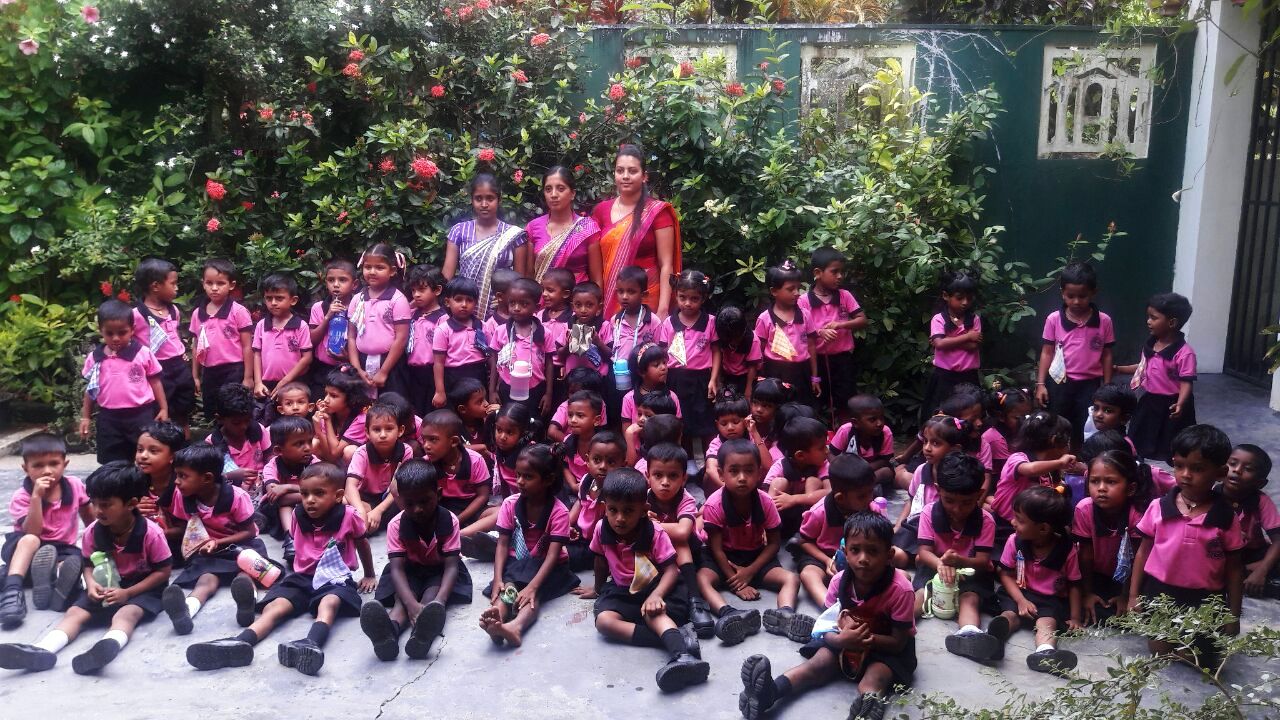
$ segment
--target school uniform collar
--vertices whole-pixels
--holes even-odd
[[[218,494],[212,509],[212,514],[219,515],[228,513],[231,509],[234,498],[234,492],[231,484],[224,481],[219,484]],[[194,516],[198,509],[198,499],[193,496],[183,496],[182,501],[185,512],[190,516]]]
[[[883,574],[873,583],[867,596],[856,599],[859,604],[865,604],[888,589],[892,583],[897,571],[892,565],[887,565]],[[838,599],[844,609],[851,609],[854,601],[853,593],[855,576],[851,568],[846,568],[842,573]]]
[[[938,532],[953,533],[951,521],[941,502],[935,502],[930,516],[934,527]],[[976,508],[965,521],[960,533],[961,535],[977,538],[981,533],[983,522],[982,508]]]
[[[295,313],[291,313],[290,317],[283,327],[278,329],[275,326],[275,319],[268,314],[262,321],[264,324],[264,330],[283,332],[295,330],[302,326],[303,322],[301,317]]]
[[[346,514],[347,506],[341,503],[335,504],[327,514],[318,521],[313,521],[306,513],[301,503],[295,505],[294,516],[295,522],[301,531],[308,533],[312,533],[318,530],[332,534],[337,532],[341,527]]]
[[[655,535],[654,523],[646,518],[638,525],[636,539],[629,545],[634,554],[646,554],[651,551]],[[602,523],[599,531],[599,542],[604,545],[618,545],[621,541],[608,521]]]
[[[371,289],[366,287],[362,292],[362,295],[365,302],[376,301],[389,301],[393,299],[396,290],[393,285],[388,285],[377,297],[371,298]]]
[[[815,288],[811,287],[806,294],[808,298],[811,308],[818,307],[829,304],[834,305],[838,305],[840,298],[839,290],[832,293],[829,300],[823,300],[816,292]]]
[[[257,444],[264,438],[262,425],[252,420],[246,430],[246,444]],[[231,448],[229,444],[220,427],[215,425],[211,438],[213,445],[227,449]],[[355,417],[353,414],[352,418],[347,427],[349,428]],[[343,428],[344,433],[347,428]]]
[[[958,329],[968,330],[974,326],[976,315],[971,309],[965,313],[961,320],[961,325]],[[941,314],[943,318],[943,331],[948,333],[957,329],[957,327],[952,321],[950,313],[944,309]]]
[[[432,534],[440,545],[452,534],[452,522],[451,513],[442,506],[437,505],[433,523]],[[420,530],[410,517],[405,513],[400,513],[399,538],[405,544],[415,543],[423,540]]]
[[[683,492],[672,500],[669,507],[665,506],[652,490],[648,490],[646,496],[646,501],[649,507],[654,509],[660,515],[668,515],[677,512],[683,499]]]
[[[447,311],[442,307],[437,307],[436,309],[425,312],[419,309],[415,309],[413,316],[413,320],[424,318],[432,322],[437,322],[439,318],[445,315]]]
[[[804,323],[804,314],[802,309],[797,304],[794,310],[794,319],[790,323],[782,321],[776,313],[773,304],[770,304],[768,310],[769,316],[775,327],[784,327],[792,325],[798,325],[803,327]]]
[[[282,481],[298,478],[307,466],[306,462],[291,464],[285,461],[281,456],[277,455],[272,460],[276,465],[278,477]]]
[[[538,527],[547,528],[549,524],[549,520],[556,501],[554,497],[548,497],[541,516],[534,522],[529,522],[525,496],[519,495],[515,505],[515,516],[518,524],[521,528],[530,527],[528,528]]]
[[[1043,567],[1053,570],[1061,570],[1068,558],[1072,545],[1071,539],[1067,535],[1057,539],[1049,553],[1037,562]],[[1036,560],[1033,549],[1030,543],[1018,538],[1015,543],[1017,549],[1024,559],[1028,561]]]
[[[59,505],[71,502],[72,498],[72,489],[70,483],[65,474],[59,481],[60,491],[60,496]],[[22,483],[24,490],[30,495],[34,489],[34,484],[32,479],[28,476],[24,476]]]
[[[574,318],[572,308],[567,307],[554,317],[549,316],[550,311],[544,308],[541,313],[541,318],[542,322],[558,322],[566,325],[571,323]]]
[[[834,493],[828,493],[823,502],[827,526],[832,527],[843,527],[846,520],[847,516],[840,508],[834,497]]]
[[[121,552],[132,554],[139,554],[143,552],[144,546],[144,541],[147,531],[147,520],[134,508],[133,513],[134,523]],[[94,545],[96,549],[113,555],[112,549],[115,547],[113,534],[106,526],[99,522],[94,525]]]
[[[543,346],[545,341],[545,331],[544,326],[535,315],[529,319],[533,326],[533,330],[528,339],[535,345],[539,347]],[[505,325],[508,342],[514,342],[518,336],[519,329],[514,320],[508,320]]]
[[[761,503],[759,491],[755,491],[751,499],[750,518],[744,518],[739,516],[737,508],[728,493],[722,494],[721,500],[727,526],[742,526],[747,524],[748,520],[755,525],[760,525],[764,523],[765,517],[764,509]]]
[[[573,324],[592,327],[593,329],[598,330],[602,327],[604,320],[602,315],[597,314],[595,317],[585,322],[574,318]]]
[[[1234,511],[1229,501],[1218,491],[1212,493],[1210,510],[1204,515],[1203,525],[1207,527],[1213,527],[1223,530],[1229,529],[1234,516]],[[1185,519],[1176,504],[1176,499],[1181,490],[1179,487],[1175,486],[1160,499],[1161,515],[1162,522]]]
[[[699,316],[691,326],[685,326],[679,317],[679,313],[674,313],[669,316],[670,321],[675,332],[682,332],[685,330],[691,329],[697,332],[706,332],[709,322],[709,315],[704,311],[700,311]]]
[[[472,471],[472,463],[470,453],[467,448],[462,448],[460,452],[460,457],[453,477],[466,481],[471,479]]]
[[[228,319],[233,306],[235,303],[234,299],[228,298],[214,315],[210,316],[207,311],[207,307],[208,303],[201,303],[197,308],[196,312],[202,322],[209,320],[211,317],[223,320]]]
[[[1256,514],[1258,511],[1260,503],[1261,491],[1252,492],[1249,496],[1241,500],[1233,500],[1226,496],[1222,489],[1222,485],[1220,483],[1216,489],[1216,491],[1222,494],[1223,499],[1229,503],[1237,513]]]
[[[136,303],[135,307],[144,318],[156,318],[155,313],[145,304],[145,300],[140,300]],[[166,303],[166,320],[175,320],[179,319],[179,310],[176,304],[172,303]]]
[[[1069,319],[1068,314],[1068,309],[1065,303],[1061,307],[1059,314],[1059,319],[1062,330],[1065,332],[1084,327],[1100,328],[1100,312],[1095,304],[1090,303],[1089,307],[1091,315],[1084,323],[1076,323]]]
[[[1103,532],[1114,533],[1127,531],[1130,526],[1130,519],[1133,509],[1132,505],[1127,504],[1120,515],[1121,520],[1119,524],[1115,523],[1104,514],[1095,502],[1091,508],[1095,537],[1104,537]]]
[[[636,315],[635,327],[642,327],[647,324],[652,316],[652,311],[646,305],[642,304],[639,308]],[[613,316],[613,322],[620,324],[626,321],[627,314],[625,310],[620,310]]]
[[[128,362],[132,362],[143,346],[135,336],[128,344],[113,356]],[[109,357],[107,351],[105,344],[99,344],[93,352],[94,359],[95,363],[99,364]]]
[[[370,464],[388,464],[400,462],[402,460],[406,446],[402,441],[397,440],[387,457],[383,457],[372,443],[367,443],[366,449]]]
[[[1153,336],[1149,336],[1144,345],[1142,353],[1144,357],[1150,358],[1157,354],[1166,361],[1173,361],[1177,353],[1186,343],[1184,334],[1178,331],[1174,340],[1166,347],[1158,352],[1154,349],[1157,339]]]

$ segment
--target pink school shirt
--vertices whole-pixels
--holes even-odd
[[[441,506],[437,506],[434,525],[427,527],[419,527],[401,511],[389,523],[387,529],[387,553],[389,558],[402,557],[410,564],[426,566],[443,564],[447,556],[460,554],[460,535],[459,522],[453,514]]]
[[[1241,550],[1244,546],[1239,520],[1226,499],[1215,496],[1208,512],[1188,520],[1178,509],[1175,498],[1179,491],[1175,489],[1149,505],[1138,525],[1139,533],[1153,541],[1144,571],[1160,582],[1182,588],[1218,591],[1225,587],[1226,553]]]
[[[191,518],[198,516],[204,525],[210,537],[216,540],[227,537],[237,531],[235,527],[251,519],[254,513],[253,503],[246,491],[225,482],[220,486],[218,495],[213,506],[204,506],[193,497],[188,499],[179,493],[174,493],[172,505],[170,511],[177,520],[185,522]],[[252,537],[258,536],[256,525],[251,523]]]
[[[669,350],[678,332],[682,337],[685,349],[685,356],[683,364],[674,354],[668,353],[668,367],[672,369],[707,370],[711,368],[713,359],[712,346],[718,343],[715,327],[715,315],[703,312],[691,326],[685,326],[677,314],[672,314],[660,325],[655,338],[658,343],[665,345]]]
[[[707,459],[716,459],[718,462],[718,456],[719,450],[725,440],[718,435],[710,441],[705,455]],[[770,457],[770,464],[779,461],[782,457],[782,453],[775,443],[773,444],[768,444],[768,449]]]
[[[327,332],[325,337],[315,348],[315,360],[326,365],[335,366],[345,362],[346,358],[337,358],[330,353],[327,348]],[[325,323],[325,301],[318,301],[311,306],[308,321],[309,328],[318,328]]]
[[[935,502],[940,498],[933,476],[934,468],[926,462],[918,466],[914,472],[907,491],[910,498],[910,515],[916,515],[922,512],[926,506]]]
[[[764,491],[757,490],[750,506],[750,511],[746,517],[740,517],[732,502],[727,501],[723,487],[717,490],[707,499],[702,508],[704,526],[722,531],[723,547],[727,550],[755,551],[762,548],[767,544],[766,532],[780,527],[781,519],[774,503]]]
[[[499,508],[497,519],[497,529],[500,534],[510,536],[515,530],[518,524],[522,530],[526,546],[533,557],[545,558],[548,544],[552,542],[560,542],[561,546],[557,563],[567,562],[568,554],[565,548],[569,541],[569,512],[559,499],[551,498],[542,518],[530,518],[526,516],[523,498],[518,494],[504,500]],[[509,549],[509,557],[515,557],[514,540]],[[542,542],[545,535],[546,542]]]
[[[246,308],[238,302],[228,299],[214,315],[208,315],[207,304],[201,304],[192,315],[189,327],[190,332],[196,337],[196,355],[202,366],[211,367],[244,362],[243,349],[240,338],[240,333],[252,330],[253,324],[252,317]]]
[[[408,357],[408,366],[419,367],[434,364],[434,348],[433,341],[436,327],[447,314],[445,310],[441,308],[427,312],[415,311],[412,318],[410,329],[412,347]]]
[[[664,506],[651,489],[646,496],[646,500],[649,510],[656,515],[657,523],[675,523],[684,518],[696,520],[698,507],[696,499],[686,489],[682,489],[681,494],[673,499],[669,505]]]
[[[180,311],[176,305],[169,304],[167,313],[162,317],[158,317],[141,302],[134,308],[133,315],[134,336],[144,346],[151,348],[151,332],[153,325],[161,329],[167,337],[154,352],[157,359],[161,361],[184,355],[185,349],[179,330],[181,320]]]
[[[353,304],[363,304],[362,330],[358,325],[355,339],[357,351],[366,355],[383,355],[391,349],[395,338],[395,325],[409,325],[412,317],[412,310],[405,296],[398,290],[392,287],[388,287],[375,297],[371,296],[371,291],[367,288],[353,298]]]
[[[963,526],[955,529],[941,502],[935,502],[926,506],[920,515],[918,537],[918,544],[931,546],[934,554],[940,557],[948,550],[953,550],[963,557],[975,557],[978,552],[990,552],[994,549],[995,535],[995,522],[993,516],[985,510],[978,508],[967,518]]]
[[[407,445],[397,442],[396,446],[402,449],[398,457],[380,458],[376,450],[366,443],[360,446],[350,460],[347,475],[356,478],[361,492],[380,496],[389,489],[396,471],[401,463],[412,458],[412,449]],[[394,445],[391,454],[396,455]]]
[[[508,322],[500,322],[494,315],[484,322],[485,335],[490,346],[500,355],[507,347],[511,348],[511,362],[522,361],[530,363],[532,372],[530,383],[530,388],[540,386],[546,379],[545,366],[547,353],[555,353],[556,342],[551,331],[535,319],[527,329],[516,328],[512,333],[512,324]],[[512,366],[499,362],[497,366],[498,375],[502,382],[510,387]]]
[[[1104,349],[1114,346],[1115,340],[1112,318],[1091,305],[1091,316],[1082,324],[1077,324],[1068,319],[1066,309],[1053,312],[1046,319],[1041,339],[1046,345],[1061,346],[1068,380],[1079,380],[1103,377],[1102,356]]]
[[[277,327],[273,318],[268,316],[259,321],[255,327],[252,344],[253,349],[261,353],[262,377],[263,381],[278,381],[294,368],[299,361],[312,347],[309,329],[299,316],[293,314],[282,327]]]
[[[1070,584],[1081,580],[1077,547],[1069,538],[1061,538],[1044,558],[1037,558],[1028,544],[1023,544],[1024,574],[1024,588],[1044,595],[1066,597]],[[1009,572],[1016,573],[1017,559],[1020,543],[1014,533],[1007,539],[1000,558],[1000,565]]]
[[[115,563],[123,585],[128,586],[140,581],[153,571],[172,564],[172,554],[163,530],[155,522],[145,519],[135,511],[133,528],[124,545],[115,544],[112,533],[104,527],[100,528],[96,520],[88,525],[83,533],[82,554],[88,567],[91,555],[96,551],[101,550],[109,554]]]
[[[761,483],[762,488],[769,488],[776,478],[784,478],[790,481],[786,494],[795,495],[804,493],[803,485],[798,484],[808,477],[816,477],[820,479],[829,477],[829,463],[824,461],[820,467],[812,471],[796,469],[793,464],[782,458],[777,458],[771,465]]]
[[[604,518],[604,504],[597,498],[592,498],[589,491],[592,480],[587,477],[582,477],[577,499],[580,509],[576,521],[576,525],[582,537],[589,541],[593,535],[596,523]]]
[[[1180,333],[1178,338],[1168,346],[1159,352],[1154,351],[1155,337],[1149,338],[1144,346],[1142,353],[1145,363],[1142,386],[1147,392],[1165,395],[1176,395],[1179,391],[1179,386],[1182,381],[1194,382],[1197,378],[1197,362],[1194,350]]]
[[[313,519],[306,515],[301,504],[295,506],[293,527],[291,534],[295,548],[293,571],[304,574],[313,574],[325,547],[331,538],[336,541],[342,558],[348,568],[354,571],[357,567],[356,540],[364,536],[367,528],[365,523],[353,507],[339,503],[333,507],[327,515],[321,518]]]
[[[1007,440],[997,427],[989,427],[982,433],[981,440],[981,447],[986,448],[986,453],[990,458],[993,463],[997,461],[1007,461],[1011,453]]]
[[[363,411],[353,419],[342,434],[342,439],[353,444],[361,445],[367,442],[367,411]],[[415,415],[411,433],[412,437],[417,438],[421,436],[422,418]]]
[[[1241,534],[1245,541],[1245,548],[1253,549],[1265,548],[1274,542],[1280,541],[1280,514],[1271,498],[1264,492],[1257,492],[1253,497],[1241,502],[1232,504],[1241,529]]]
[[[621,405],[620,415],[626,422],[633,422],[636,417],[636,399],[635,401],[636,390],[630,390],[624,396]],[[674,403],[677,417],[682,417],[682,414],[680,401],[674,391],[667,391]]]
[[[857,300],[848,290],[839,289],[837,294],[824,302],[812,289],[800,297],[798,305],[811,319],[815,332],[832,322],[845,322],[860,315],[864,312]],[[816,352],[820,355],[829,355],[853,351],[855,344],[852,331],[848,329],[840,329],[835,339],[828,341],[817,339]]]
[[[980,365],[979,350],[973,349],[950,348],[952,349],[935,349],[933,364],[941,369],[957,372],[976,370]],[[944,313],[933,315],[930,326],[930,339],[957,337],[975,329],[982,332],[982,324],[980,317],[972,314],[966,317],[961,325],[953,325]]]
[[[40,542],[56,542],[70,545],[75,543],[78,527],[81,508],[89,502],[85,487],[81,480],[72,476],[65,476],[59,481],[61,488],[61,496],[55,504],[45,500],[41,504],[42,529],[39,536]],[[23,525],[29,513],[31,501],[31,491],[35,487],[30,477],[24,477],[22,484],[14,493],[9,506],[9,515],[13,519],[15,532],[23,532]]]
[[[594,530],[589,546],[590,550],[605,559],[611,576],[615,585],[621,588],[630,588],[635,576],[635,558],[637,554],[645,555],[656,567],[661,567],[675,560],[676,552],[670,538],[665,531],[656,521],[650,520],[648,528],[641,527],[637,529],[637,538],[630,544],[623,543],[613,532],[606,520],[600,520]]]
[[[830,555],[837,551],[843,538],[843,528],[847,517],[837,505],[833,494],[828,494],[824,499],[816,503],[803,513],[799,533],[802,540],[814,543],[820,550]]]
[[[763,357],[759,338],[752,332],[744,353],[743,348],[729,345],[726,341],[721,343],[721,366],[724,373],[737,376],[746,375],[750,368],[759,364]]]
[[[453,474],[445,474],[440,484],[442,497],[449,498],[471,499],[477,495],[476,487],[491,483],[491,477],[487,466],[482,456],[470,449],[465,449],[458,465]],[[442,463],[436,466],[443,471]]]
[[[1050,476],[1044,475],[1037,478],[1018,475],[1016,471],[1020,465],[1031,461],[1026,453],[1016,452],[1010,455],[1002,469],[994,491],[991,506],[992,511],[998,516],[1012,522],[1014,500],[1020,492],[1036,483],[1047,486],[1052,486],[1053,482]]]
[[[232,445],[230,441],[226,441],[227,451],[234,463],[241,469],[260,471],[264,468],[267,459],[270,455],[271,447],[270,434],[266,427],[259,425],[262,434],[260,440],[255,442],[246,436],[245,441],[239,446]],[[206,437],[206,443],[213,444],[213,435]]]
[[[829,447],[836,454],[846,453],[856,450],[859,456],[869,461],[892,457],[894,452],[893,444],[894,438],[892,430],[886,425],[882,427],[880,442],[865,445],[858,443],[851,423],[845,423],[839,427],[830,440]]]
[[[660,323],[655,315],[646,307],[642,307],[634,319],[620,311],[610,320],[602,324],[600,331],[602,342],[609,346],[613,358],[629,358],[636,347],[654,340]]]
[[[889,568],[891,579],[882,586],[877,585],[877,592],[866,598],[853,598],[852,606],[843,608],[849,610],[856,616],[869,624],[877,634],[889,634],[894,626],[909,628],[909,634],[915,635],[915,592],[906,573],[899,569]],[[834,575],[829,583],[825,599],[827,608],[833,606],[838,602],[845,571],[842,570]]]
[[[483,332],[482,326],[474,320],[464,324],[449,316],[443,318],[437,323],[432,339],[433,352],[445,354],[445,367],[451,368],[485,360],[485,353],[476,346],[477,329]]]
[[[98,369],[98,393],[95,401],[99,407],[109,409],[128,409],[144,407],[156,400],[149,379],[162,374],[162,368],[151,352],[135,338],[118,353],[112,355],[101,345],[87,356],[82,371],[82,376],[88,378],[96,365]]]
[[[492,480],[492,492],[495,496],[504,497],[515,494],[519,492],[517,475],[514,465],[515,456],[519,453],[513,452],[511,456],[511,466],[504,462],[499,458],[495,458]]]
[[[1121,546],[1124,535],[1128,532],[1133,552],[1137,549],[1138,534],[1136,528],[1142,516],[1137,508],[1129,504],[1126,509],[1127,518],[1124,526],[1107,527],[1098,522],[1103,519],[1097,514],[1092,497],[1085,497],[1076,505],[1072,526],[1072,535],[1081,543],[1090,543],[1092,547],[1093,561],[1092,573],[1110,578],[1116,569],[1118,552]]]
[[[562,429],[567,429],[568,403],[567,400],[559,405],[553,414],[550,424],[559,426]],[[598,414],[594,425],[599,428],[605,424],[605,420],[604,413]]]
[[[758,338],[761,345],[763,358],[776,361],[793,362],[803,362],[809,359],[808,339],[817,332],[810,315],[797,306],[793,320],[789,323],[783,322],[770,307],[757,318],[754,333]],[[774,332],[783,332],[796,354],[789,358],[778,355],[773,348]]]
[[[295,467],[290,467],[284,464],[280,456],[276,456],[266,463],[261,472],[261,479],[264,486],[272,484],[281,483],[288,485],[293,484],[299,484],[301,475],[307,466],[321,461],[318,457],[312,457],[309,462]]]

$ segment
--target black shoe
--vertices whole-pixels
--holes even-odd
[[[695,684],[705,683],[709,675],[709,664],[685,652],[668,661],[656,674],[656,681],[659,688],[664,692],[673,692]]]
[[[191,633],[193,629],[193,622],[186,601],[186,596],[182,588],[176,585],[169,585],[162,594],[162,607],[172,622],[175,632],[179,635],[186,635]]]
[[[745,660],[740,671],[743,686],[738,703],[741,714],[748,720],[758,720],[776,703],[776,687],[772,676],[770,662],[765,655],[752,655]]]
[[[236,606],[236,622],[241,627],[249,627],[255,619],[256,605],[256,588],[253,581],[245,575],[236,575],[231,584],[231,594]]]
[[[286,571],[292,571],[293,567],[293,562],[295,558],[295,550],[293,541],[291,536],[286,536],[282,543],[282,552]]]
[[[53,584],[50,609],[59,612],[65,611],[70,605],[72,600],[77,594],[80,586],[82,565],[82,561],[80,555],[73,555],[66,558],[57,566],[56,575]]]
[[[813,628],[816,622],[816,618],[806,614],[796,613],[791,618],[791,620],[786,630],[786,636],[794,642],[804,644],[811,640]]]
[[[886,701],[877,693],[867,693],[861,695],[851,704],[848,716],[848,720],[883,720],[886,708]]]
[[[746,637],[758,633],[761,626],[761,616],[758,610],[742,610],[729,607],[715,622],[714,633],[725,645],[735,645],[744,641]]]
[[[679,626],[678,630],[684,640],[685,648],[687,653],[700,660],[702,659],[700,643],[698,636],[694,627],[691,623],[686,623],[685,625]]]
[[[996,637],[984,632],[976,632],[962,635],[958,633],[949,635],[945,638],[945,648],[953,654],[983,662],[991,661],[1002,653],[1003,643]]]
[[[795,615],[794,610],[777,608],[772,608],[764,611],[762,618],[762,625],[764,630],[769,633],[775,635],[786,636],[792,619]]]
[[[29,576],[32,586],[32,604],[35,609],[42,610],[49,609],[52,596],[56,559],[56,549],[51,545],[41,545],[33,556],[30,567]]]
[[[22,623],[27,613],[27,609],[25,595],[21,587],[11,587],[0,591],[0,628],[9,629],[17,626]]]
[[[441,634],[445,621],[445,607],[442,603],[434,601],[425,605],[419,613],[404,648],[407,656],[413,659],[425,659],[429,653],[432,643]]]
[[[12,643],[14,644],[0,644],[0,668],[14,670],[24,670],[33,672],[46,671],[54,667],[57,658],[56,654],[33,645]]]
[[[461,540],[461,554],[467,558],[488,562],[493,562],[496,554],[497,542],[493,536],[487,533],[480,532],[469,536],[463,536]]]
[[[104,638],[95,643],[88,651],[76,656],[72,660],[72,668],[75,673],[81,675],[95,674],[117,657],[123,647],[115,640]]]
[[[186,648],[186,658],[189,664],[199,670],[213,670],[231,667],[242,667],[250,665],[254,656],[253,646],[249,643],[235,638],[226,638],[191,645]]]
[[[1033,671],[1061,676],[1065,675],[1067,671],[1075,668],[1078,662],[1076,654],[1068,651],[1055,648],[1034,652],[1028,655],[1026,659],[1028,667]]]
[[[360,626],[362,631],[372,642],[375,655],[380,661],[392,661],[399,655],[398,638],[394,624],[390,618],[386,609],[381,603],[375,600],[370,600],[362,604],[360,612]]]
[[[989,623],[987,629],[987,634],[991,635],[999,641],[998,651],[989,659],[994,660],[1003,660],[1005,653],[1006,644],[1012,632],[1010,621],[1004,615],[996,615]]]
[[[324,663],[324,654],[322,649],[310,639],[304,639],[278,644],[278,660],[284,666],[297,669],[301,673],[312,676],[317,675]]]
[[[693,599],[690,604],[690,613],[689,617],[699,639],[709,639],[715,635],[715,618],[711,614],[705,602],[701,599]]]

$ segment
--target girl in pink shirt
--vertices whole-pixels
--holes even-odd
[[[703,311],[703,304],[712,292],[712,280],[700,271],[687,269],[670,279],[679,312],[665,318],[659,329],[655,340],[667,348],[668,384],[677,397],[684,396],[690,406],[684,415],[686,444],[696,437],[705,445],[714,434],[710,400],[714,400],[718,386],[721,357],[714,316]]]
[[[134,273],[134,283],[140,299],[134,309],[134,334],[142,344],[150,348],[163,369],[161,380],[169,406],[170,419],[185,427],[194,404],[194,382],[186,356],[187,348],[179,332],[181,313],[174,301],[178,294],[178,271],[172,262],[158,258],[147,258],[140,262]]]
[[[208,302],[197,306],[190,321],[189,330],[195,337],[192,366],[196,393],[202,397],[205,416],[212,417],[217,413],[216,400],[220,389],[227,384],[242,384],[249,389],[253,387],[252,359],[252,337],[253,321],[247,309],[233,298],[237,285],[235,266],[227,259],[216,258],[204,261],[201,271],[202,287]]]
[[[570,510],[570,543],[568,547],[571,569],[575,571],[588,569],[594,566],[594,554],[589,547],[597,521],[604,519],[604,506],[599,499],[605,476],[609,471],[624,466],[626,454],[625,442],[619,434],[609,430],[600,430],[593,435],[589,442],[587,456],[588,473],[581,479],[575,500]]]
[[[914,471],[911,483],[907,490],[909,497],[895,523],[894,545],[904,550],[912,560],[918,552],[921,515],[925,508],[938,500],[937,471],[943,459],[952,453],[962,453],[966,435],[963,421],[945,415],[932,417],[922,430],[925,440],[922,451],[925,459]]]
[[[405,265],[404,256],[388,243],[376,243],[363,253],[359,262],[366,288],[352,298],[348,330],[348,360],[356,369],[361,378],[373,388],[375,395],[383,391],[393,391],[405,395],[401,364],[407,344],[412,313],[408,301],[398,287]]]
[[[1138,504],[1139,483],[1138,466],[1132,455],[1120,450],[1111,450],[1098,455],[1089,463],[1088,484],[1089,496],[1079,501],[1075,508],[1072,533],[1079,545],[1079,559],[1082,576],[1081,591],[1084,621],[1091,625],[1125,612],[1128,602],[1128,578],[1139,540],[1136,527],[1150,500]]]
[[[416,413],[424,415],[433,410],[432,399],[435,393],[434,354],[433,340],[436,327],[448,314],[439,302],[445,283],[444,275],[433,265],[416,265],[408,270],[406,284],[413,312],[406,349],[407,361],[405,375],[409,399]]]
[[[1071,438],[1070,422],[1046,410],[1039,410],[1026,420],[1016,444],[1018,451],[1010,455],[1004,466],[990,503],[991,510],[997,521],[997,548],[1001,545],[1011,530],[1014,517],[1014,499],[1024,490],[1034,485],[1058,486],[1065,472],[1084,474],[1085,470],[1074,455],[1067,454]]]
[[[635,422],[637,417],[635,397],[653,392],[665,392],[670,394],[676,407],[676,414],[680,415],[680,404],[676,395],[668,387],[668,366],[666,349],[655,343],[640,344],[630,357],[628,362],[634,388],[627,392],[622,398],[619,414],[625,426]]]
[[[993,390],[988,401],[988,411],[992,422],[983,432],[981,436],[982,456],[990,458],[991,465],[989,471],[992,476],[998,478],[1006,461],[1011,454],[1011,446],[1018,434],[1026,417],[1032,409],[1031,398],[1023,390],[1016,388]]]
[[[94,405],[98,407],[97,430],[97,457],[100,464],[114,460],[132,460],[140,428],[152,421],[167,421],[167,403],[161,379],[163,369],[150,350],[133,337],[133,309],[119,300],[109,298],[98,309],[98,324],[102,342],[85,359],[82,375],[87,381],[83,397],[80,436],[88,438]]]
[[[318,400],[324,396],[324,386],[329,373],[347,361],[347,334],[341,335],[333,349],[338,352],[331,352],[329,346],[329,327],[332,320],[339,315],[347,316],[348,308],[356,290],[356,267],[348,260],[336,258],[325,263],[323,274],[325,297],[311,305],[309,316],[310,338],[315,352],[308,379],[312,400]]]
[[[366,413],[367,441],[357,448],[348,465],[345,495],[346,503],[357,509],[365,523],[370,537],[382,526],[384,518],[394,514],[394,497],[391,491],[392,479],[400,464],[412,458],[412,448],[400,439],[405,431],[398,418],[396,408],[377,401]]]
[[[317,402],[316,412],[312,417],[316,438],[316,455],[324,460],[345,466],[358,445],[364,441],[363,432],[359,438],[352,440],[347,439],[346,434],[371,403],[370,388],[357,374],[351,365],[342,365],[326,378],[323,398]]]
[[[1138,402],[1129,426],[1129,433],[1140,457],[1169,462],[1171,440],[1183,429],[1196,424],[1192,386],[1197,378],[1196,353],[1186,341],[1183,330],[1192,313],[1192,307],[1186,298],[1175,293],[1163,293],[1152,297],[1148,302],[1147,323],[1150,335],[1141,353],[1141,360],[1137,365],[1117,366],[1117,372],[1133,374],[1132,386],[1143,388],[1144,393]]]
[[[523,448],[533,444],[533,436],[536,429],[536,421],[532,420],[528,406],[521,402],[509,402],[488,416],[485,427],[488,447],[493,448],[493,471],[491,481],[490,503],[467,528],[470,534],[494,531],[501,500],[519,493],[519,489],[515,466],[517,457]],[[465,556],[470,557],[475,554],[468,540]],[[491,560],[487,553],[479,559]]]
[[[535,315],[540,291],[538,284],[527,278],[516,278],[511,284],[506,294],[507,319],[501,322],[496,315],[485,321],[485,335],[495,352],[489,355],[489,396],[500,402],[511,402],[511,385],[516,362],[529,364],[528,396],[523,402],[539,417],[546,417],[549,412],[557,373],[554,367],[556,332],[544,326]]]
[[[721,350],[721,372],[719,376],[721,388],[732,388],[737,396],[750,399],[762,358],[760,340],[752,330],[742,309],[735,306],[724,306],[716,316],[715,327]]]
[[[215,417],[214,430],[205,442],[218,448],[223,452],[226,463],[224,471],[227,481],[234,485],[256,492],[260,485],[260,474],[270,454],[271,446],[269,434],[265,428],[253,419],[254,403],[249,389],[239,385],[223,386],[218,398],[219,412]]]
[[[798,305],[803,275],[792,260],[785,260],[781,265],[767,269],[765,279],[772,303],[757,319],[754,333],[760,340],[763,360],[761,374],[790,384],[796,401],[810,405],[821,393],[821,379],[818,373],[816,354],[816,341],[817,331],[810,318]]]
[[[980,385],[978,369],[980,365],[979,351],[983,339],[981,319],[973,312],[978,292],[978,277],[968,270],[944,273],[942,280],[942,311],[932,317],[930,324],[930,344],[934,351],[934,370],[928,382],[920,409],[921,424],[938,409],[956,386],[965,383]]]

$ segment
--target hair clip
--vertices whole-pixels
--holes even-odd
[[[366,253],[362,252],[359,257],[356,263],[357,267],[362,267],[365,261]]]
[[[792,260],[788,258],[783,261],[780,266],[781,269],[788,272],[796,270],[796,265]]]
[[[402,270],[406,268],[406,262],[404,254],[399,251],[395,251],[395,258],[398,268]]]
[[[1059,484],[1054,487],[1055,492],[1061,495],[1065,493],[1067,489],[1065,485]]]
[[[952,421],[955,426],[957,430],[964,431],[964,421],[959,418],[952,418]]]
[[[792,389],[793,385],[789,382],[779,381],[780,386],[788,391]]]

